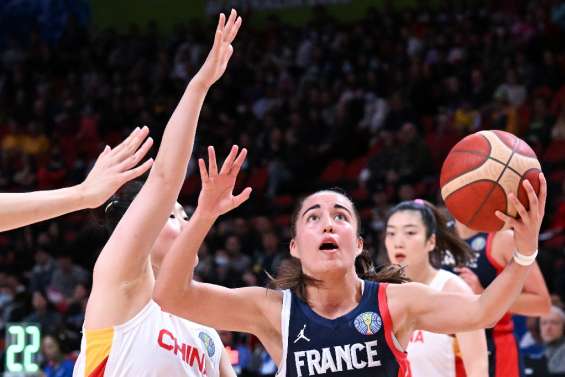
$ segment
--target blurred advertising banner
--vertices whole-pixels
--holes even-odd
[[[222,10],[233,8],[243,11],[246,10],[255,10],[262,11],[283,9],[303,7],[310,7],[318,5],[350,4],[353,0],[206,0],[205,5],[206,14],[216,14]]]

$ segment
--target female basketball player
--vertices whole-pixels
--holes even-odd
[[[183,183],[194,140],[198,117],[207,91],[222,75],[233,52],[232,43],[241,24],[241,20],[233,9],[228,20],[220,15],[212,49],[203,65],[188,85],[164,132],[161,145],[148,178],[133,201],[135,185],[128,186],[109,203],[107,209],[109,221],[118,223],[97,260],[93,275],[93,285],[86,311],[81,351],[73,376],[126,376],[147,377],[166,376],[170,377],[191,376],[235,376],[227,355],[216,332],[211,329],[164,312],[152,299],[152,292],[161,259],[184,226],[184,210],[175,201]],[[233,148],[228,158],[234,159],[238,148]]]
[[[359,234],[359,217],[353,204],[345,195],[331,191],[321,191],[308,196],[300,203],[292,224],[292,239],[289,246],[291,255],[296,258],[295,269],[291,269],[278,278],[278,286],[286,290],[272,290],[256,287],[233,289],[192,281],[192,270],[200,244],[216,218],[231,208],[233,183],[224,190],[199,201],[198,207],[163,262],[153,296],[167,311],[219,329],[248,332],[257,336],[279,367],[278,376],[328,375],[335,376],[408,376],[409,372],[404,350],[413,331],[418,329],[439,333],[457,333],[484,328],[498,320],[516,299],[537,252],[538,237],[546,199],[546,182],[540,174],[541,192],[537,198],[529,182],[524,183],[529,199],[529,212],[513,196],[509,197],[519,210],[520,221],[500,213],[496,214],[515,229],[516,250],[513,261],[480,296],[436,291],[420,283],[390,284],[362,279],[401,281],[399,274],[375,273],[362,257],[363,241]],[[199,161],[204,189],[227,173],[222,170],[219,174],[211,157],[210,168],[206,171],[203,161]]]
[[[136,167],[152,145],[152,138],[147,138],[149,131],[145,126],[143,129],[136,128],[123,142],[113,149],[107,146],[99,156],[94,166],[85,180],[79,185],[60,189],[23,193],[0,193],[0,231],[6,231],[59,216],[68,213],[88,208],[95,208],[102,204],[126,182],[138,177],[147,171],[151,166],[153,160],[148,160],[140,166]]]
[[[424,284],[437,291],[469,294],[473,293],[467,284],[457,275],[439,268],[447,252],[456,260],[458,265],[467,263],[472,255],[466,243],[447,227],[447,221],[435,206],[420,199],[415,201],[404,201],[390,210],[386,223],[385,245],[390,261],[405,267],[406,274],[412,281]],[[451,377],[462,375],[488,377],[488,360],[486,340],[484,330],[456,333],[455,337],[451,335],[433,333],[417,329],[408,340],[407,353],[412,375],[416,377],[438,376]],[[456,353],[459,349],[464,365],[463,371],[457,363]]]
[[[489,373],[491,377],[517,377],[523,375],[517,340],[514,335],[511,313],[529,316],[539,316],[544,315],[549,311],[551,304],[549,293],[538,265],[534,263],[528,275],[521,293],[510,308],[510,313],[505,314],[493,327],[486,330],[487,342],[489,353]],[[515,247],[513,230],[506,230],[494,233],[483,233],[477,232],[456,221],[456,228],[458,233],[472,248],[474,255],[473,259],[464,267],[454,269],[469,285],[476,294],[481,294],[488,285],[503,271],[504,267],[512,258],[512,254]],[[448,268],[453,268],[454,264],[447,263],[443,265]]]

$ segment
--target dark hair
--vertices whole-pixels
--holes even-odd
[[[453,227],[449,226],[447,218],[441,213],[439,209],[429,202],[420,199],[402,202],[390,209],[387,215],[385,224],[387,224],[391,216],[396,213],[402,211],[414,211],[420,213],[424,225],[426,229],[426,239],[429,239],[432,235],[436,235],[436,248],[429,253],[429,261],[434,268],[440,268],[445,257],[452,256],[455,260],[455,264],[459,266],[467,264],[472,258],[473,254],[466,242],[457,235]]]
[[[104,225],[108,232],[112,233],[115,228],[145,183],[143,179],[138,179],[128,182],[110,198],[104,206]]]
[[[306,286],[320,286],[322,282],[304,273],[302,269],[301,261],[297,258],[291,257],[287,263],[281,265],[276,278],[272,278],[271,286],[277,289],[289,289],[305,302],[308,302],[306,290]],[[367,251],[363,250],[356,258],[355,263],[356,273],[360,278],[379,282],[398,283],[403,283],[410,280],[405,276],[403,268],[397,265],[388,265],[375,268],[373,261],[370,255]],[[331,192],[339,194],[345,197],[351,202],[354,215],[357,221],[357,236],[361,238],[361,219],[352,199],[347,194],[345,191],[339,188],[332,188],[321,190],[300,199],[291,216],[291,226],[290,233],[293,239],[296,237],[296,227],[299,216],[305,200],[310,196],[323,192]]]

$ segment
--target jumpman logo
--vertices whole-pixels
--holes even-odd
[[[303,327],[298,334],[297,338],[295,339],[294,344],[296,344],[300,339],[307,340],[305,341],[310,342],[310,339],[305,336],[304,334],[306,326],[306,324],[305,323]]]

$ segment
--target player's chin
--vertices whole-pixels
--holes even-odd
[[[347,272],[350,267],[351,269],[351,264],[345,261],[338,259],[329,259],[327,260],[319,260],[316,270],[319,274],[343,274]]]

